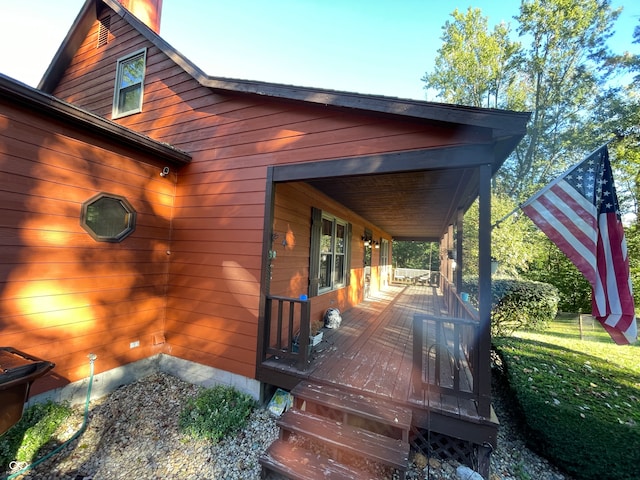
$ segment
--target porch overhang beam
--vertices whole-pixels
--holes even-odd
[[[302,164],[281,165],[274,167],[274,182],[307,181],[337,177],[360,175],[368,175],[428,170],[476,168],[486,164],[487,158],[493,158],[493,146],[489,144],[474,146],[434,148],[355,157],[348,157]]]

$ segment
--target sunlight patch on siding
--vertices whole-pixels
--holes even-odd
[[[16,288],[17,298],[13,301],[17,313],[32,323],[32,328],[44,328],[69,324],[73,324],[74,334],[83,333],[91,329],[95,321],[89,300],[85,295],[69,294],[57,287],[55,281],[49,282],[40,282],[36,285],[28,284],[20,288]]]
[[[283,129],[279,131],[274,139],[256,143],[256,150],[260,153],[272,152],[280,150],[295,143],[304,138],[303,132]]]
[[[234,281],[236,287],[232,293],[236,302],[250,313],[252,317],[257,318],[258,305],[260,294],[260,281],[256,277],[243,267],[236,261],[227,260],[222,262],[223,277],[227,280]],[[241,282],[242,287],[237,286]]]

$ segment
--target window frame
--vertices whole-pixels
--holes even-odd
[[[144,91],[144,83],[146,72],[146,58],[147,48],[143,48],[118,59],[117,61],[113,103],[112,108],[112,119],[119,118],[141,112],[142,110]],[[141,76],[136,82],[125,86],[121,86],[123,78],[125,66],[135,60],[141,56],[143,62]],[[125,90],[139,90],[139,100],[137,105],[133,108],[120,111],[120,104],[121,98],[124,94]]]
[[[344,288],[349,285],[350,263],[351,224],[335,215],[314,208],[313,214],[311,238],[310,271],[310,296],[315,296]],[[331,232],[328,248],[323,249],[322,243],[322,236],[326,237],[323,227],[327,221],[331,224]],[[323,265],[329,267],[327,274],[323,276]],[[337,239],[342,237],[342,250]],[[323,256],[331,256],[323,261]],[[339,237],[340,229],[343,236]],[[340,269],[335,266],[341,265]],[[325,281],[321,283],[323,277]]]
[[[119,195],[102,192],[85,201],[82,205],[80,223],[83,229],[96,241],[103,242],[119,243],[134,232],[136,227],[137,213],[127,199]],[[105,198],[116,201],[120,203],[126,213],[126,226],[117,234],[109,236],[98,234],[88,222],[90,206]]]

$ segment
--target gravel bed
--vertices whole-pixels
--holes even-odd
[[[15,478],[23,480],[86,480],[149,479],[175,480],[234,479],[251,480],[260,478],[259,456],[278,435],[275,419],[263,408],[256,409],[252,414],[246,428],[237,434],[216,444],[194,440],[180,433],[178,426],[178,416],[188,398],[196,396],[200,388],[170,375],[159,373],[123,387],[109,395],[91,402],[86,431],[62,450]],[[491,455],[492,471],[491,480],[571,480],[547,462],[527,449],[501,392],[498,388],[494,394],[494,406],[501,421],[498,450]],[[416,455],[407,476],[409,480],[430,478],[434,480],[457,479],[456,464]],[[59,431],[56,436],[59,445],[74,435],[82,424],[84,405],[76,408],[74,414]],[[2,478],[13,472],[6,471]]]

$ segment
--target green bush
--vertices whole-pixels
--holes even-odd
[[[491,327],[493,336],[507,336],[519,329],[539,330],[543,329],[557,316],[559,297],[557,288],[549,284],[539,282],[510,279],[497,279],[492,281]],[[463,290],[470,293],[471,301],[477,304],[478,286],[477,278],[468,278],[463,281]]]
[[[637,363],[638,346],[621,347],[608,340],[601,344],[591,341],[581,341],[577,333],[569,334],[556,328],[557,322],[553,322],[549,330],[542,333],[518,333],[517,336],[493,339],[502,359],[512,398],[523,415],[528,445],[574,478],[582,480],[618,479],[623,480],[637,479],[640,460],[640,379]]]
[[[250,414],[256,406],[254,399],[250,396],[230,387],[219,385],[212,388],[202,390],[197,397],[190,400],[180,413],[179,423],[182,432],[198,439],[204,439],[217,442],[227,435],[243,428]]]
[[[22,462],[33,463],[40,449],[49,441],[56,430],[72,413],[72,409],[66,404],[57,404],[50,401],[49,402],[33,405],[25,410],[21,419],[0,437],[0,466],[5,469],[8,467],[9,463],[15,460]]]

